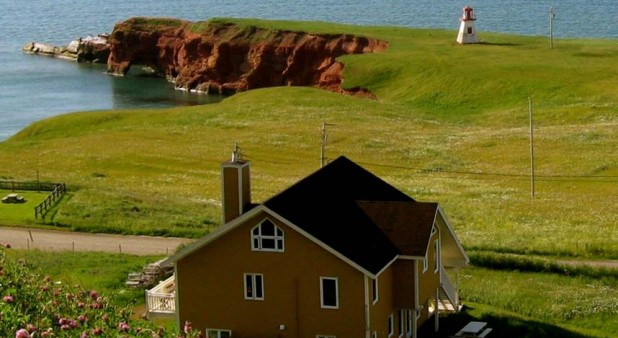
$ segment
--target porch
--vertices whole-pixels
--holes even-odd
[[[147,318],[174,316],[176,312],[175,291],[175,277],[173,274],[171,277],[161,282],[150,290],[146,290],[146,302],[148,309]]]

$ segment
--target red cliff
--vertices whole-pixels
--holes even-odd
[[[313,34],[301,32],[274,30],[217,21],[201,22],[194,23],[175,19],[160,19],[135,18],[116,24],[110,38],[110,55],[108,61],[108,72],[117,75],[126,75],[132,65],[141,65],[150,67],[157,73],[176,83],[177,87],[182,89],[229,94],[251,89],[276,86],[312,86],[339,92],[368,94],[366,90],[356,89],[346,91],[341,88],[344,65],[336,59],[343,55],[375,52],[387,49],[387,42],[369,38],[344,34]]]

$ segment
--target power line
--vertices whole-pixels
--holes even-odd
[[[431,169],[400,165],[380,164],[382,163],[355,161],[360,165],[396,169],[400,170],[413,171],[417,174],[426,175],[441,175],[442,178],[485,180],[514,180],[521,181],[530,179],[530,174],[521,174],[490,172],[467,171],[457,170],[448,170],[441,168]],[[606,183],[618,181],[618,175],[543,175],[535,174],[535,181],[575,182]],[[302,165],[315,162],[313,160],[300,161],[296,160],[284,161],[264,159],[260,157],[250,156],[245,153],[243,156],[253,161],[273,164],[290,165]]]

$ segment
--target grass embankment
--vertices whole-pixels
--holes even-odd
[[[260,202],[319,168],[321,123],[329,122],[326,157],[347,156],[416,199],[440,202],[466,249],[484,253],[519,254],[618,259],[618,90],[618,46],[614,40],[558,40],[550,50],[545,38],[482,33],[483,45],[456,45],[454,31],[409,29],[392,27],[364,27],[303,23],[304,30],[342,32],[388,40],[390,47],[383,53],[345,56],[345,87],[368,87],[379,99],[360,99],[308,88],[271,88],[241,93],[211,105],[155,110],[107,111],[66,114],[35,123],[0,145],[0,177],[31,181],[39,168],[42,179],[66,183],[73,194],[45,219],[46,224],[65,226],[76,230],[184,236],[199,236],[220,222],[220,162],[227,160],[236,141],[252,164],[253,201]],[[546,284],[546,302],[513,307],[505,286],[524,275],[471,269],[479,286],[505,291],[492,295],[471,288],[463,295],[474,301],[536,317],[528,309],[537,305],[552,315],[542,321],[557,324],[566,322],[565,311],[551,312],[563,302],[554,295],[556,279]],[[535,197],[531,198],[528,98],[534,103]],[[574,326],[603,328],[607,311],[567,319]],[[560,283],[579,285],[576,289],[588,290],[585,283],[576,278],[563,276]],[[545,276],[535,273],[523,285]],[[292,30],[301,30],[298,23],[289,23]],[[572,321],[580,317],[591,325]],[[19,224],[37,223],[32,218]],[[607,300],[615,302],[615,293]]]

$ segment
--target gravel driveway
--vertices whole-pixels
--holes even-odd
[[[98,234],[83,233],[25,228],[0,227],[0,244],[10,244],[11,248],[22,249],[35,249],[47,251],[94,251],[116,253],[122,253],[138,255],[172,255],[180,244],[193,243],[194,239],[163,237]]]

